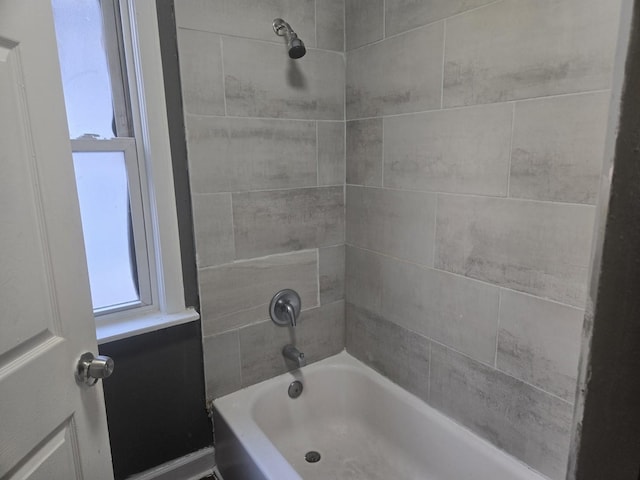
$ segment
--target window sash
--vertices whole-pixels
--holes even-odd
[[[135,136],[133,131],[131,109],[131,101],[127,75],[122,25],[120,19],[120,8],[118,0],[100,0],[106,56],[109,70],[113,101],[114,117],[114,136],[119,137],[131,137]]]
[[[136,267],[136,272],[139,294],[139,301],[96,309],[93,311],[96,317],[153,304],[153,290],[152,286],[150,258],[148,250],[148,233],[146,227],[145,214],[141,176],[135,139],[130,137],[120,137],[112,139],[102,139],[82,138],[71,141],[72,152],[123,152],[125,159],[128,187]]]

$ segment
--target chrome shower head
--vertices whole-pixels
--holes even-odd
[[[293,30],[287,22],[280,18],[276,18],[273,22],[273,28],[275,33],[279,36],[284,36],[287,42],[289,58],[298,59],[306,54],[306,49],[304,43]]]

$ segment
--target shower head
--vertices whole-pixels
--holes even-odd
[[[284,36],[287,42],[289,58],[298,59],[305,55],[306,51],[305,45],[287,22],[280,18],[276,18],[273,22],[273,29],[278,36]]]

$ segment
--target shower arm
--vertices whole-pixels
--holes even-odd
[[[289,24],[281,18],[276,18],[273,22],[273,28],[275,33],[279,36],[288,36],[295,35],[297,36]]]

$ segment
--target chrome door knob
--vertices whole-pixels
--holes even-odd
[[[75,376],[78,383],[90,386],[95,385],[99,379],[109,377],[113,372],[115,366],[113,359],[107,356],[94,356],[91,352],[87,352],[82,354],[78,362]]]

